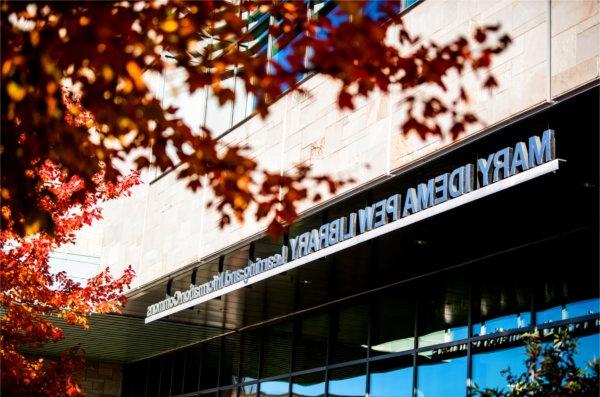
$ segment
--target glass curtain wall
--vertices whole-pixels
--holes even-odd
[[[519,252],[481,261],[459,271],[447,272],[373,293],[251,330],[234,333],[188,348],[125,366],[123,396],[174,396],[178,395],[265,396],[467,396],[469,383],[482,387],[506,387],[501,371],[509,367],[516,373],[522,372],[525,350],[520,336],[537,328],[544,334],[565,326],[572,330],[580,342],[576,363],[581,366],[599,355],[600,338],[598,333],[600,302],[594,264],[585,261],[573,266],[569,273],[560,275],[523,270],[518,259],[525,254]],[[559,243],[546,254],[560,258],[553,250],[564,250]],[[545,252],[539,248],[524,253]]]

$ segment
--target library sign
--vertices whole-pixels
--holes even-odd
[[[266,258],[257,258],[242,269],[222,271],[201,285],[192,284],[185,291],[176,291],[173,295],[147,307],[146,323],[214,298],[353,245],[458,206],[532,178],[557,169],[559,161],[555,159],[555,139],[553,130],[545,130],[541,136],[533,135],[525,142],[519,142],[511,147],[505,147],[480,159],[474,164],[465,164],[407,189],[403,194],[397,193],[356,211],[289,239],[289,243],[282,246],[280,251]],[[531,173],[551,161],[557,165],[541,173]],[[498,182],[509,182],[500,187]],[[528,177],[517,181],[524,174]],[[426,213],[435,207],[436,211]]]

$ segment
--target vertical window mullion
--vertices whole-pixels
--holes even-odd
[[[472,374],[472,354],[471,347],[472,349],[471,339],[473,336],[473,308],[474,304],[473,293],[473,281],[471,277],[469,277],[469,283],[468,306],[468,319],[467,342],[467,389],[466,393],[467,397],[471,396]]]
[[[412,393],[413,397],[417,397],[417,383],[418,379],[417,366],[417,358],[418,338],[418,313],[419,308],[418,301],[418,296],[414,303],[415,310],[414,311],[414,331],[413,366],[413,388]]]

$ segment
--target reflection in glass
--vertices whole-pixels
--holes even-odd
[[[290,362],[292,335],[292,322],[274,324],[263,331],[263,364],[261,374],[261,378],[265,378],[290,372]]]
[[[339,397],[345,396],[349,397],[354,396],[364,396],[366,391],[366,365],[355,365],[347,367],[331,370],[329,378],[329,384],[328,395],[332,397],[334,396]]]
[[[536,318],[538,324],[543,324],[555,321],[565,320],[596,313],[598,313],[600,308],[600,299],[596,298],[594,299],[590,299],[568,303],[566,303],[548,308],[537,312]]]
[[[221,343],[221,338],[213,339],[203,344],[203,349],[200,382],[200,390],[209,389],[218,386],[219,368],[219,358]]]
[[[434,345],[464,339],[468,336],[468,285],[464,278],[445,279],[444,281],[434,285],[428,285],[421,297],[419,302],[418,317],[418,322],[419,334],[418,343],[420,347]]]
[[[171,381],[171,394],[175,395],[182,393],[184,372],[185,370],[186,354],[186,350],[179,350],[174,353],[173,366],[173,373]]]
[[[376,361],[371,364],[370,375],[370,397],[412,397],[413,359],[412,355],[405,356],[386,360]]]
[[[162,367],[160,377],[160,385],[159,396],[169,396],[170,394],[171,381],[173,360],[174,354],[168,354],[162,357]]]
[[[527,327],[531,324],[531,300],[530,287],[519,279],[515,280],[504,272],[492,273],[488,270],[479,277],[473,284],[473,336],[485,335],[517,329]]]
[[[585,370],[589,372],[590,368],[587,363],[596,359],[600,359],[600,334],[595,334],[587,336],[578,338],[577,345],[578,351],[575,356],[575,362],[578,367]]]
[[[501,389],[506,388],[507,384],[505,377],[500,373],[509,367],[513,374],[518,374],[523,373],[526,369],[524,363],[526,356],[526,348],[522,346],[493,351],[477,353],[472,356],[472,383],[480,388],[496,388]]]
[[[160,377],[161,369],[161,357],[156,357],[158,358],[151,359],[148,364],[148,378],[146,384],[146,391],[147,395],[152,396],[158,396],[159,390]]]
[[[237,383],[238,379],[238,375],[240,351],[240,333],[231,335],[227,335],[223,342],[222,353],[220,365],[221,368],[219,376],[219,381],[220,385],[230,385],[233,383]]]
[[[243,382],[249,382],[258,379],[258,370],[259,362],[258,357],[260,357],[260,334],[256,331],[249,331],[243,333],[243,350],[241,358],[241,369],[240,380]]]
[[[414,301],[404,296],[396,295],[392,295],[383,297],[377,301],[374,308],[373,325],[371,339],[371,355],[377,355],[404,351],[409,350],[414,348]]]
[[[331,363],[340,363],[362,358],[366,358],[368,339],[367,341],[368,333],[369,311],[367,305],[358,305],[341,309],[338,314],[337,326],[332,344],[332,352]]]
[[[430,352],[419,356],[420,363],[417,369],[417,397],[451,397],[458,396],[462,397],[466,395],[467,357],[451,358],[435,358]]]
[[[253,397],[257,395],[258,388],[258,384],[253,384],[251,385],[247,385],[243,386],[239,389],[240,397]]]
[[[297,323],[296,338],[294,345],[294,360],[293,371],[299,371],[324,366],[326,363],[326,358],[329,324],[329,317],[327,313],[320,313],[322,314],[312,315],[303,319]]]
[[[276,397],[277,396],[289,396],[289,383],[287,378],[284,380],[269,381],[260,383],[260,396]]]
[[[325,395],[325,372],[317,372],[298,376],[293,378],[292,383],[292,396],[295,397],[319,397]]]
[[[185,364],[184,387],[184,393],[193,392],[198,390],[199,383],[199,379],[200,363],[202,346],[195,346],[187,349]]]

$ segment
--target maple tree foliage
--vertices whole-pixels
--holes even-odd
[[[60,317],[68,324],[88,328],[87,316],[93,313],[116,313],[125,303],[124,290],[130,286],[134,273],[130,266],[118,277],[112,276],[108,268],[90,279],[83,285],[68,278],[65,272],[52,273],[49,266],[49,255],[63,244],[75,243],[75,232],[101,217],[101,202],[129,193],[131,187],[140,181],[136,172],[115,183],[105,182],[102,169],[92,177],[97,190],[86,192],[83,180],[76,176],[69,176],[58,166],[47,160],[38,165],[35,170],[37,177],[52,194],[52,199],[43,196],[37,205],[53,216],[54,231],[52,235],[45,232],[23,237],[11,231],[10,226],[0,232],[0,305],[2,309],[0,345],[1,385],[3,395],[27,396],[42,395],[57,396],[78,395],[81,391],[73,375],[83,364],[83,357],[77,346],[64,352],[59,359],[30,358],[21,353],[24,347],[38,347],[63,339],[62,329],[50,320],[54,317]],[[74,196],[84,191],[82,200],[75,202]]]
[[[306,1],[100,2],[3,2],[1,15],[2,43],[2,201],[4,219],[14,219],[13,229],[21,235],[42,230],[52,233],[55,226],[51,214],[38,205],[40,195],[55,199],[33,168],[45,159],[61,165],[68,174],[80,176],[86,191],[92,191],[99,161],[106,161],[105,177],[114,182],[121,174],[112,161],[125,158],[131,153],[140,153],[136,161],[139,170],[152,165],[163,171],[174,168],[194,191],[205,183],[214,191],[222,225],[229,223],[232,216],[242,221],[246,212],[252,210],[256,218],[270,217],[269,233],[276,235],[297,217],[297,202],[321,197],[316,189],[306,188],[312,184],[323,185],[334,193],[345,181],[326,175],[313,175],[305,164],[285,175],[264,171],[243,146],[229,145],[222,148],[206,129],[194,131],[175,115],[176,109],[164,109],[145,83],[144,72],[161,72],[166,67],[160,56],[167,51],[187,73],[186,83],[190,93],[209,87],[222,105],[233,100],[236,94],[222,83],[234,75],[254,99],[257,113],[266,118],[270,104],[288,89],[303,90],[295,84],[299,75],[315,72],[339,81],[338,106],[351,110],[357,97],[365,97],[377,90],[388,92],[393,88],[408,92],[428,85],[449,92],[446,98],[421,93],[407,97],[407,120],[401,127],[404,134],[415,130],[419,135],[451,133],[454,138],[478,119],[474,114],[456,109],[469,98],[463,85],[451,90],[445,83],[446,78],[477,73],[483,87],[494,87],[497,81],[487,73],[494,55],[503,51],[511,40],[495,26],[479,26],[469,35],[441,45],[410,34],[403,24],[397,0],[377,2],[377,13],[365,13],[366,1],[339,1],[339,25],[324,15],[309,13]],[[270,37],[290,49],[284,60],[270,59],[265,52],[256,51],[251,45],[256,39],[248,28],[255,15],[271,14]],[[66,119],[79,118],[82,113],[93,115],[84,122],[70,125]],[[71,103],[62,102],[63,86],[70,86]],[[444,117],[451,119],[449,131],[444,131],[439,120]],[[168,147],[173,146],[177,158],[168,155]],[[392,31],[396,44],[385,39]]]

